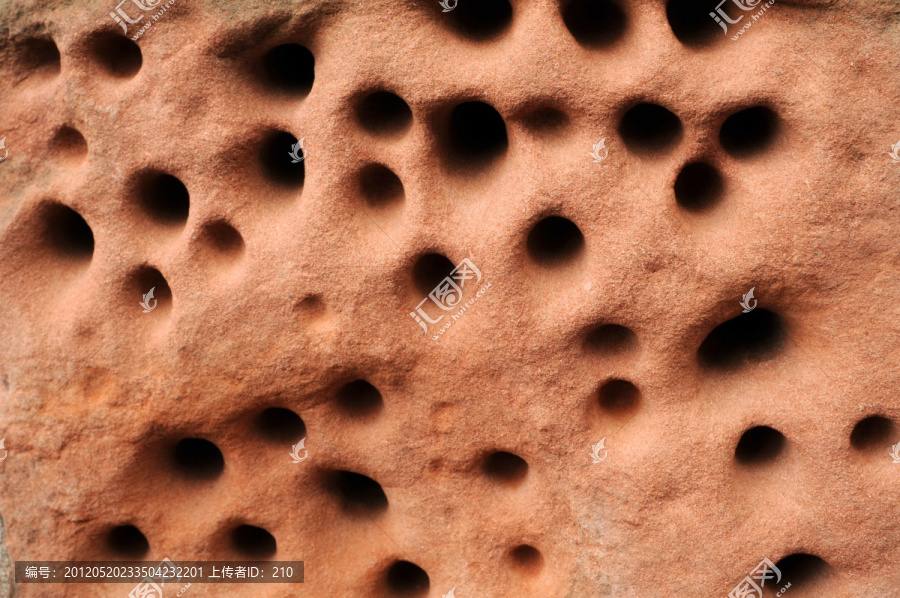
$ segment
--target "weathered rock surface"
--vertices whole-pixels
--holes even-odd
[[[0,5],[0,132],[9,155],[0,165],[0,432],[9,455],[0,464],[0,508],[9,560],[218,560],[256,557],[305,561],[306,582],[296,585],[192,585],[186,596],[315,596],[594,597],[724,597],[766,557],[784,574],[770,596],[789,582],[788,597],[900,596],[900,467],[888,453],[900,440],[899,164],[888,153],[900,137],[898,2],[780,2],[743,11],[730,2],[728,35],[708,15],[717,3],[637,1],[462,0],[448,13],[435,1],[175,2],[141,35],[156,13],[125,3],[129,39],[110,15],[114,1],[7,2]],[[15,596],[125,596],[128,585],[16,585]],[[456,266],[463,299],[449,312],[426,297]],[[292,464],[290,449],[305,437],[306,460]],[[436,294],[447,307],[459,295]]]

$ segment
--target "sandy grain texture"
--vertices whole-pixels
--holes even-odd
[[[780,567],[788,598],[900,596],[900,468],[888,453],[900,440],[900,208],[900,166],[888,153],[900,139],[900,4],[895,1],[779,1],[732,41],[756,9],[723,33],[700,4],[660,1],[463,0],[446,14],[436,0],[259,2],[178,0],[135,42],[109,16],[116,3],[93,1],[0,3],[0,131],[9,152],[0,169],[0,429],[9,456],[0,463],[0,506],[10,560],[268,559],[305,561],[306,582],[298,585],[192,585],[186,596],[358,596],[551,597],[721,597],[766,557]],[[18,584],[14,596],[125,596],[127,584],[63,586]],[[433,325],[409,315],[460,264],[462,291],[420,305]],[[303,438],[308,458],[292,464],[290,449]],[[288,153],[301,140],[304,160],[294,163]],[[151,312],[138,305],[152,287]],[[739,304],[753,288],[752,312]]]

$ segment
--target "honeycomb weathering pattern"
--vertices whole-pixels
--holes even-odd
[[[186,596],[497,596],[725,596],[766,557],[780,566],[788,597],[900,596],[899,475],[888,451],[900,441],[897,204],[900,167],[888,154],[900,137],[897,2],[775,2],[736,40],[729,39],[759,8],[724,33],[686,2],[638,1],[462,0],[448,13],[435,1],[321,1],[253,3],[176,0],[135,43],[110,16],[115,1],[77,3],[7,2],[0,6],[0,136],[6,139],[0,218],[0,433],[9,456],[0,462],[1,569],[18,560],[224,560],[254,554],[305,562],[306,582],[294,585],[191,585]],[[436,283],[467,258],[482,277],[463,280],[466,311],[438,336],[450,313],[425,334],[413,315]],[[7,581],[18,596],[126,596],[129,584],[24,585]],[[306,459],[292,464],[291,447],[305,437]],[[753,287],[755,311],[742,315],[741,299]],[[301,163],[287,155],[303,139]],[[434,318],[442,311],[426,301],[421,309]]]

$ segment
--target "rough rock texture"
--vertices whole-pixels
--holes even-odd
[[[707,14],[717,3],[521,0],[462,0],[448,13],[434,0],[255,2],[178,0],[134,43],[110,16],[114,0],[73,2],[5,2],[0,5],[0,132],[10,153],[0,165],[0,433],[9,456],[0,463],[0,506],[10,560],[232,559],[250,556],[306,562],[306,583],[295,585],[192,585],[186,596],[317,596],[594,597],[725,597],[765,557],[778,564],[788,597],[900,596],[900,468],[888,453],[900,439],[899,165],[887,154],[900,137],[900,4],[896,0],[786,1],[744,12],[730,3],[727,36]],[[125,596],[127,584],[15,586],[15,596]],[[422,299],[461,263],[462,300],[452,312]],[[306,460],[292,464],[291,448],[305,437]]]

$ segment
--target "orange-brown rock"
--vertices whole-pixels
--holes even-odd
[[[112,0],[67,3],[15,0],[0,4],[0,260],[0,569],[6,577],[0,596],[127,596],[132,584],[14,584],[12,563],[41,560],[303,560],[303,584],[193,584],[180,595],[256,597],[722,597],[764,579],[764,595],[870,598],[900,596],[900,401],[900,208],[900,38],[895,1],[492,0],[311,0],[299,2]],[[778,567],[778,578],[750,574],[764,558]]]

